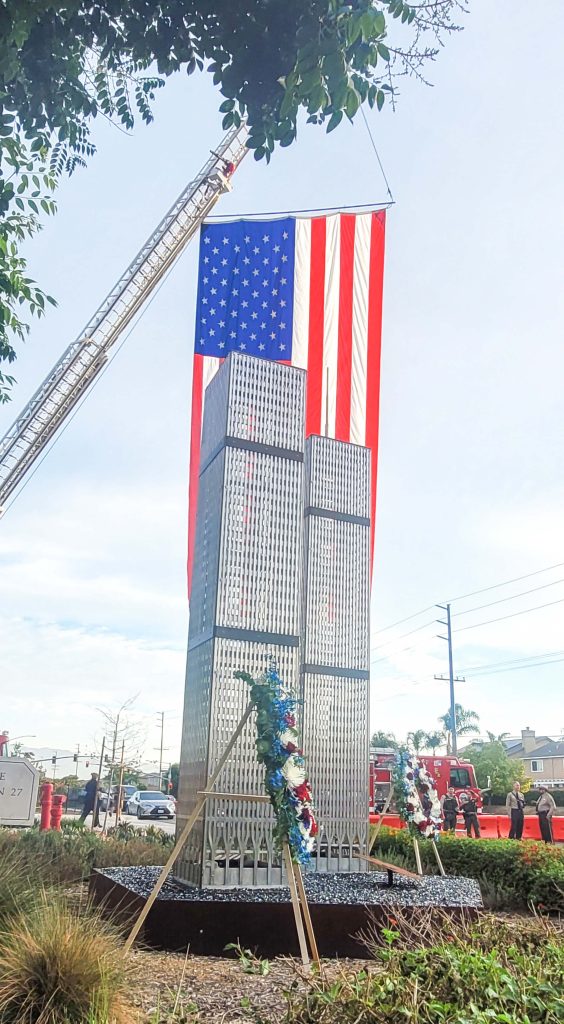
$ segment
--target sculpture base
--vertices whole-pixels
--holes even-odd
[[[161,891],[145,922],[143,938],[149,946],[183,951],[189,946],[191,954],[224,956],[227,943],[237,942],[261,956],[300,955],[288,888],[199,888],[186,886],[169,879]],[[422,907],[439,909],[457,916],[464,910],[475,915],[482,906],[480,890],[476,880],[452,876],[425,876],[418,882],[396,878],[390,887],[385,871],[357,874],[305,874],[304,881],[320,955],[327,957],[365,957],[367,951],[357,935],[372,919],[389,927],[389,916],[398,905],[406,912]],[[90,892],[94,901],[107,913],[134,920],[150,893],[161,869],[156,867],[121,867],[96,870],[91,875]]]

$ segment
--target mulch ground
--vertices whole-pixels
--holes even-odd
[[[187,956],[172,953],[136,950],[132,955],[134,962],[131,989],[133,1005],[142,1011],[146,1020],[166,1021],[178,999],[175,1022],[206,1024],[237,1024],[263,1017],[265,1021],[280,1021],[284,1013],[283,990],[291,985],[296,976],[291,962],[282,960],[269,961],[268,972],[265,976],[245,973],[237,961],[220,958]]]

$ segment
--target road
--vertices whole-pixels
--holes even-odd
[[[146,819],[138,820],[135,816],[131,815],[123,814],[120,820],[128,823],[141,830],[150,825],[160,829],[167,834],[174,836],[176,827],[176,819],[171,820],[155,819]],[[79,812],[74,813],[68,813],[63,816],[63,820],[77,820]],[[115,823],[115,816],[108,815],[107,824],[107,828],[111,828]],[[100,812],[100,819],[102,825],[104,822],[105,812]],[[91,816],[87,816],[86,823],[88,828],[91,823]]]

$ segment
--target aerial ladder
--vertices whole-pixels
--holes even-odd
[[[230,178],[248,151],[246,147],[247,129],[243,123],[229,131],[192,182],[187,185],[76,339],[66,350],[0,442],[0,516],[6,500],[16,489],[67,417],[108,362],[108,354],[124,330],[186,247],[221,196],[231,190]]]

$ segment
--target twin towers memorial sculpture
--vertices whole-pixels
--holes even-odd
[[[237,727],[250,699],[246,675],[257,678],[272,663],[298,704],[298,725],[314,798],[317,823],[311,867],[318,872],[364,872],[368,827],[368,744],[370,540],[370,449],[320,436],[305,437],[305,372],[292,366],[233,352],[223,363],[206,390],[201,446],[198,502],[190,616],[177,827],[179,834]],[[257,758],[255,713],[246,724],[220,777],[221,797],[210,797],[173,870],[176,880],[197,886],[263,886],[283,884],[285,876],[279,845],[275,841],[276,820],[270,804],[236,798],[264,792],[265,770]]]

